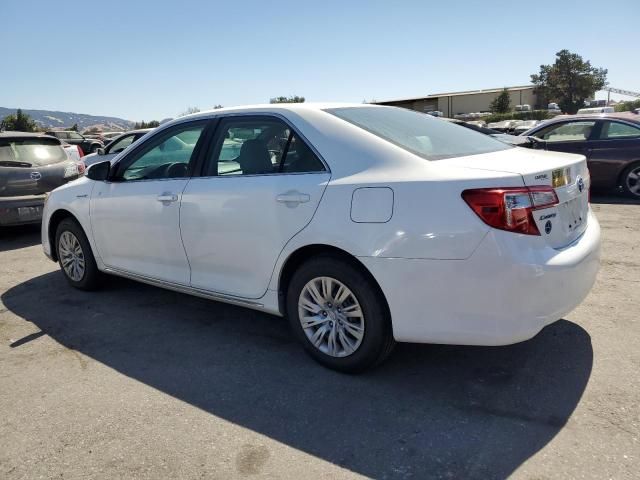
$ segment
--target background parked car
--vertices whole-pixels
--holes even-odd
[[[94,153],[100,148],[104,147],[104,144],[100,140],[87,138],[75,131],[59,131],[56,130],[44,132],[48,135],[53,136],[70,144],[79,145],[85,154]]]
[[[536,120],[524,120],[526,121],[522,121],[517,125],[513,128],[513,134],[515,135],[519,135],[523,133],[532,128],[540,123],[540,121]]]
[[[527,136],[517,136],[505,133],[482,126],[477,124],[480,122],[466,122],[461,120],[448,118],[442,118],[444,120],[481,133],[492,136],[494,138],[508,144],[528,148],[539,148],[535,145],[540,142],[536,138]]]
[[[82,157],[84,157],[84,153],[79,145],[72,145],[64,141],[61,141],[61,144],[64,149],[69,157],[71,159],[77,162],[81,162]]]
[[[490,129],[503,133],[510,133],[517,124],[515,120],[504,120],[506,121],[494,122],[490,123],[486,126]]]
[[[153,130],[152,128],[148,129],[139,129],[120,134],[105,146],[104,149],[100,149],[95,153],[90,154],[84,157],[84,162],[87,166],[94,163],[112,159],[119,153],[126,149],[126,148],[137,140]]]
[[[634,198],[640,199],[640,118],[630,113],[616,113],[618,114],[580,115],[565,116],[550,120],[527,131],[523,135],[538,137],[544,141],[544,148],[553,151],[582,154],[587,157],[593,187],[604,188],[613,188],[621,185],[625,193]]]
[[[20,132],[0,132],[0,226],[34,223],[40,223],[46,193],[67,182],[77,178],[81,173],[77,162],[69,158],[59,139],[50,136]]]

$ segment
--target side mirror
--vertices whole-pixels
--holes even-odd
[[[92,180],[99,181],[104,181],[108,178],[111,166],[111,161],[103,161],[89,166],[85,176]]]
[[[98,148],[96,151],[97,154],[100,155],[105,155],[105,149],[103,148]]]

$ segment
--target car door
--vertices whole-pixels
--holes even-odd
[[[91,225],[98,252],[105,265],[112,269],[177,284],[188,285],[190,276],[189,267],[179,231],[180,200],[194,161],[197,156],[207,121],[193,121],[183,123],[161,131],[138,146],[114,165],[108,181],[96,183],[91,196]]]
[[[598,138],[591,142],[589,148],[589,168],[595,186],[611,188],[617,186],[623,169],[634,161],[640,161],[640,126],[613,120],[601,121],[602,127],[599,132]]]
[[[223,117],[218,126],[201,171],[201,176],[190,180],[182,196],[180,223],[183,241],[191,268],[191,285],[196,288],[244,298],[260,298],[266,291],[278,256],[287,242],[310,222],[330,178],[330,172],[324,163],[301,135],[282,119],[268,115]]]

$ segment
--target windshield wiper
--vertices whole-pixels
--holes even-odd
[[[19,167],[28,168],[32,166],[32,164],[26,162],[12,161],[0,161],[0,166],[11,167]]]

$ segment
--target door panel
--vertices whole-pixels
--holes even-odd
[[[112,168],[110,181],[97,183],[92,192],[91,203],[91,224],[98,252],[106,266],[161,280],[185,285],[189,285],[190,271],[179,230],[180,204],[182,193],[188,182],[188,173],[200,151],[200,138],[206,126],[207,121],[195,121],[182,124],[159,132],[137,147]]]
[[[240,176],[217,176],[190,180],[182,197],[180,226],[185,247],[191,267],[191,286],[245,298],[260,298],[265,293],[277,259],[285,244],[311,220],[330,177],[330,173],[310,173],[304,174]]]
[[[612,188],[617,186],[620,174],[625,167],[635,161],[640,161],[640,127],[612,121],[604,121],[598,140],[589,143],[589,164],[593,185],[597,187]]]
[[[92,228],[98,252],[106,266],[166,281],[189,285],[189,267],[180,236],[179,228],[180,196],[189,180],[181,179],[115,183],[99,182],[93,190],[91,204],[91,218]],[[175,200],[169,197],[163,202],[158,197],[162,195],[175,195]]]

